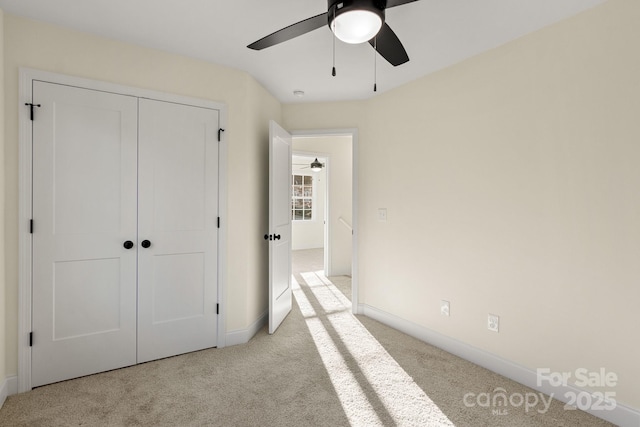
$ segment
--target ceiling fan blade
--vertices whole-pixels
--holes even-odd
[[[369,42],[377,51],[384,58],[392,65],[397,66],[405,63],[409,61],[409,58],[407,53],[399,39],[390,27],[385,23],[375,38],[369,41]]]
[[[275,32],[247,46],[249,48],[255,50],[261,50],[289,40],[317,29],[328,24],[327,12],[315,16],[291,25]]]
[[[419,0],[387,0],[387,4],[386,8],[390,8],[417,1]]]

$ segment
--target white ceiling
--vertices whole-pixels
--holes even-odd
[[[0,0],[0,6],[5,12],[76,29],[131,43],[184,55],[246,71],[254,77],[283,103],[363,99],[373,96],[374,52],[368,44],[351,45],[336,41],[337,77],[331,77],[332,57],[332,34],[327,26],[279,45],[260,51],[248,50],[247,45],[281,28],[326,11],[327,0],[20,0]],[[402,41],[411,61],[395,68],[379,57],[377,61],[377,93],[381,93],[566,18],[599,4],[607,0],[422,0],[387,10],[386,21]],[[304,90],[305,96],[299,99],[293,95],[293,90]]]

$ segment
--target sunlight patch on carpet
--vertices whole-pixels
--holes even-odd
[[[320,272],[301,273],[305,283],[300,284],[293,278],[293,292],[341,403],[352,426],[374,426],[383,425],[376,411],[355,375],[363,375],[366,381],[384,407],[384,411],[389,415],[398,426],[455,426],[446,416],[358,320],[351,312],[351,302]],[[355,360],[360,372],[352,372],[347,363],[345,357]],[[317,303],[316,309],[305,293],[303,287],[309,290]],[[339,337],[339,342],[335,342],[326,326],[328,322],[332,331]],[[342,354],[340,348],[346,348],[347,354]]]

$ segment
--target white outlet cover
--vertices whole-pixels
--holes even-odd
[[[489,314],[488,317],[488,325],[487,325],[489,330],[495,332],[499,332],[499,316],[491,314]]]
[[[388,221],[387,220],[387,209],[385,208],[379,208],[378,211],[378,220],[382,222]]]
[[[442,315],[446,316],[450,316],[450,305],[449,301],[443,300],[441,300],[440,310]]]

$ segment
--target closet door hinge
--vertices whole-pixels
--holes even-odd
[[[30,332],[29,335],[29,347],[32,347],[33,345],[33,332]]]
[[[216,304],[216,313],[218,316],[219,312],[219,304]]]
[[[29,233],[32,234],[33,234],[33,219],[30,219],[29,222]]]
[[[29,106],[30,108],[30,120],[33,121],[34,119],[34,107],[41,107],[41,104],[25,103],[25,106]]]
[[[219,128],[218,131],[218,142],[222,141],[221,140],[221,133],[225,131],[225,129]]]
[[[219,230],[220,226],[220,217],[217,217],[217,227]]]

